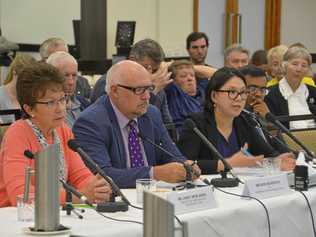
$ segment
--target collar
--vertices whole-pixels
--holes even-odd
[[[282,78],[279,83],[279,86],[280,92],[285,99],[286,100],[293,95],[300,96],[305,97],[303,98],[308,98],[309,92],[307,86],[303,83],[301,83],[297,90],[294,93],[292,89],[285,78]]]

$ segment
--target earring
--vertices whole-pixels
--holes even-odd
[[[30,114],[30,117],[33,118],[34,118],[34,114]]]

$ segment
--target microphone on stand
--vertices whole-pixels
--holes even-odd
[[[88,166],[92,167],[95,171],[109,183],[113,191],[116,195],[120,196],[123,202],[115,202],[115,199],[113,202],[109,202],[101,204],[98,204],[97,209],[98,211],[103,212],[128,211],[128,206],[131,206],[136,208],[138,207],[133,206],[123,193],[122,193],[120,189],[110,177],[106,175],[96,162],[93,161],[86,152],[84,152],[75,139],[72,139],[68,141],[68,145],[70,149],[78,153],[80,156]]]
[[[194,185],[192,184],[193,178],[193,174],[197,176],[199,176],[199,174],[196,174],[194,173],[191,165],[185,163],[184,161],[167,150],[160,145],[155,143],[155,142],[145,136],[139,132],[137,133],[138,137],[139,137],[144,141],[148,142],[149,143],[156,148],[168,155],[176,160],[180,163],[182,163],[186,171],[186,180],[185,180],[187,189],[188,188],[192,188]]]
[[[306,158],[310,161],[312,161],[314,157],[315,158],[313,153],[297,138],[292,134],[290,130],[283,125],[273,114],[269,112],[269,113],[266,114],[265,119],[270,122],[274,124],[283,132],[287,135],[298,145],[304,150],[307,155],[306,154]]]
[[[221,160],[224,166],[224,171],[221,171],[220,173],[222,177],[220,178],[215,178],[211,180],[211,184],[212,184],[217,187],[234,187],[238,186],[239,181],[241,184],[242,182],[236,175],[231,172],[232,168],[231,166],[218,151],[216,148],[204,135],[197,127],[195,123],[192,119],[187,119],[186,123],[193,131],[202,141],[215,155],[218,160]],[[228,172],[235,178],[227,178],[227,172]]]

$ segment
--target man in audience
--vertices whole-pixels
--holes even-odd
[[[82,147],[117,184],[123,188],[134,187],[137,179],[146,178],[152,178],[169,182],[178,182],[184,180],[186,176],[186,172],[182,162],[186,160],[171,140],[165,127],[162,122],[160,113],[156,107],[149,105],[150,92],[154,91],[154,87],[151,75],[144,67],[137,63],[129,60],[125,60],[116,64],[107,72],[106,95],[103,96],[83,112],[75,123],[73,129],[75,137]],[[158,149],[151,144],[149,140],[156,144],[160,145],[172,154],[172,156]],[[192,166],[196,173],[200,172],[199,168],[195,165]],[[187,163],[192,165],[193,161],[186,161]]]
[[[42,43],[39,50],[42,61],[44,61],[53,53],[57,51],[61,51],[68,52],[68,47],[64,40],[60,38],[49,38]],[[76,95],[80,95],[86,98],[86,99],[90,99],[90,96],[91,88],[87,79],[79,75],[77,76],[76,91]]]
[[[238,69],[249,64],[249,59],[250,55],[249,50],[248,50],[240,45],[236,44],[234,44],[225,49],[224,56],[224,66],[232,68]]]
[[[186,40],[186,48],[192,62],[194,71],[195,71],[195,76],[197,80],[197,83],[205,89],[203,90],[205,90],[208,83],[208,79],[212,76],[216,69],[206,63],[205,60],[207,56],[208,48],[209,44],[209,40],[206,34],[202,32],[191,32],[193,33],[189,34]]]
[[[150,100],[150,104],[154,105],[160,110],[164,124],[168,124],[172,123],[172,119],[168,107],[167,99],[164,90],[165,86],[166,86],[173,81],[170,78],[171,73],[168,72],[168,65],[163,62],[164,58],[164,54],[163,50],[159,44],[155,41],[151,39],[144,39],[134,44],[130,52],[129,59],[138,63],[141,65],[151,74],[152,82],[155,86],[155,90],[151,92]],[[106,94],[105,88],[107,75],[103,75],[97,82],[92,93],[91,100],[92,103],[103,94]]]
[[[75,94],[76,84],[77,81],[78,65],[74,57],[68,53],[63,51],[58,51],[51,54],[46,61],[47,63],[52,65],[58,69],[64,76],[65,79],[64,84],[64,91],[67,98],[66,111],[67,109],[66,121],[67,125],[71,128],[81,112],[89,105],[89,101],[87,101],[84,97]]]

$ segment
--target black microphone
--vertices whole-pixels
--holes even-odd
[[[270,122],[274,124],[283,132],[288,136],[298,145],[305,151],[307,155],[306,158],[307,160],[312,161],[314,157],[314,155],[304,144],[299,141],[299,139],[294,136],[289,129],[284,126],[273,114],[269,112],[269,113],[266,114],[265,119]]]
[[[183,165],[186,171],[186,182],[192,182],[193,178],[193,171],[191,165],[187,164],[181,159],[178,159],[181,157],[176,156],[164,148],[160,145],[156,144],[156,143],[139,132],[138,132],[137,136],[141,138],[143,140],[149,143],[156,148],[175,159],[175,160]],[[198,178],[199,174],[194,173]],[[190,188],[190,185],[187,185],[187,188]]]
[[[24,151],[24,156],[25,156],[30,159],[34,159],[34,155],[31,151],[27,149],[27,150]]]
[[[221,187],[234,187],[238,186],[238,183],[241,182],[242,184],[241,180],[232,173],[232,168],[231,166],[218,151],[216,148],[204,135],[196,126],[195,122],[191,119],[186,119],[186,123],[202,141],[215,155],[218,160],[221,160],[224,166],[224,170],[225,171],[221,172],[222,177],[220,178],[216,178],[211,180],[211,182],[214,186]],[[229,173],[235,178],[227,178],[227,172],[231,172]]]
[[[68,141],[68,145],[70,149],[78,153],[85,162],[88,163],[89,166],[93,167],[93,169],[109,183],[114,193],[120,196],[124,202],[128,205],[133,206],[123,193],[122,193],[120,189],[110,177],[106,175],[96,162],[93,161],[86,152],[84,152],[75,139],[72,139]]]
[[[87,197],[86,196],[82,194],[78,191],[71,185],[67,183],[64,179],[60,178],[59,179],[59,180],[62,184],[65,190],[71,193],[76,196],[79,200],[88,205],[91,207],[93,207],[93,205],[89,202]]]

